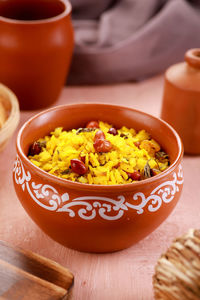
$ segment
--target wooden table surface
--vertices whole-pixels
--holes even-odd
[[[33,223],[20,204],[15,193],[12,181],[12,170],[15,157],[15,142],[17,130],[5,149],[0,155],[0,239],[10,243],[36,252],[56,261],[69,268],[75,274],[75,282],[72,299],[77,300],[148,300],[153,299],[152,280],[152,276],[155,264],[161,253],[165,251],[170,244],[173,238],[184,233],[190,228],[200,228],[200,194],[199,190],[200,174],[200,157],[195,157],[185,156],[183,162],[185,180],[183,192],[179,202],[174,211],[162,225],[150,235],[135,245],[126,250],[110,254],[96,254],[82,253],[69,249],[63,247],[52,240],[47,236]],[[158,117],[160,112],[163,84],[163,76],[159,76],[140,83],[131,83],[116,85],[84,87],[65,87],[56,105],[67,103],[89,102],[114,103],[123,105],[142,110]],[[37,112],[22,112],[20,126],[30,117]]]

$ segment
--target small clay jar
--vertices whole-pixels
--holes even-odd
[[[185,62],[179,63],[174,65],[167,69],[165,75],[165,79],[163,99],[161,114],[161,118],[166,121],[174,127],[177,131],[181,137],[184,145],[185,153],[190,154],[200,154],[200,49],[191,49],[186,52],[185,57]]]
[[[21,109],[28,110],[38,109],[50,106],[54,102],[56,101],[62,88],[65,83],[68,73],[73,50],[73,30],[70,17],[71,11],[71,4],[66,0],[5,0],[0,2],[0,82],[8,86],[18,97]]]

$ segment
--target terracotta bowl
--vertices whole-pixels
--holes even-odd
[[[2,151],[13,134],[19,122],[20,114],[18,101],[14,93],[4,85],[0,83],[0,95],[1,115],[3,120],[4,116],[2,117],[2,113],[5,117],[5,122],[2,122],[0,130],[0,152]]]
[[[18,196],[23,206],[29,215],[43,231],[56,241],[68,247],[82,251],[93,252],[110,252],[126,248],[142,239],[149,234],[164,221],[176,205],[181,193],[183,182],[183,176],[181,162],[183,151],[182,143],[176,131],[165,122],[148,114],[129,108],[105,104],[78,104],[54,107],[35,116],[25,123],[19,132],[17,139],[17,156],[13,173],[14,185]],[[81,127],[89,121],[95,119],[109,122],[119,128],[124,125],[137,129],[146,129],[155,139],[159,141],[163,149],[169,154],[171,163],[170,167],[162,173],[154,177],[133,184],[115,185],[108,186],[83,184],[58,178],[45,172],[34,165],[28,160],[27,155],[29,147],[35,140],[49,134],[56,126],[62,126],[67,130]]]

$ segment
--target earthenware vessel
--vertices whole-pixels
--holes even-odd
[[[166,121],[170,124],[176,129],[183,141],[185,153],[190,154],[200,154],[200,49],[192,49],[187,51],[185,55],[185,62],[180,63],[172,66],[166,71],[165,78],[164,90],[162,108],[161,114],[161,118]]]
[[[0,129],[0,152],[2,151],[13,134],[16,129],[17,125],[18,125],[20,116],[19,107],[18,101],[15,95],[12,91],[2,84],[0,84],[0,100],[7,115],[7,119],[3,125]]]
[[[181,193],[183,182],[183,176],[181,164],[183,149],[181,141],[174,129],[165,122],[148,114],[129,108],[114,105],[102,104],[79,104],[54,107],[35,116],[25,123],[19,132],[17,139],[17,156],[13,173],[13,179],[16,192],[21,203],[29,215],[43,231],[58,242],[68,247],[82,251],[95,252],[108,252],[123,249],[137,242],[149,234],[166,219],[176,205]],[[96,119],[109,122],[119,128],[124,125],[137,130],[145,129],[160,143],[162,147],[169,155],[171,164],[168,169],[158,175],[133,184],[115,185],[94,185],[84,184],[63,179],[51,175],[32,164],[27,157],[29,146],[39,138],[49,134],[56,127],[61,126],[68,130],[74,128],[82,127],[89,121]]]
[[[70,3],[66,0],[6,0],[0,2],[0,82],[4,83],[15,92],[19,100],[21,109],[29,110],[37,109],[51,105],[57,99],[66,79],[69,69],[73,47],[73,31],[70,18],[71,8]]]

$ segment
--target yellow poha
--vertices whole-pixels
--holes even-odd
[[[124,126],[118,130],[107,123],[98,120],[98,127],[73,129],[66,132],[61,126],[57,128],[47,136],[40,139],[31,146],[28,156],[31,162],[43,170],[56,176],[69,180],[88,184],[107,185],[124,184],[136,182],[156,175],[165,170],[169,164],[169,157],[155,140],[151,138],[150,134],[144,130],[137,132],[133,129],[129,129]]]

